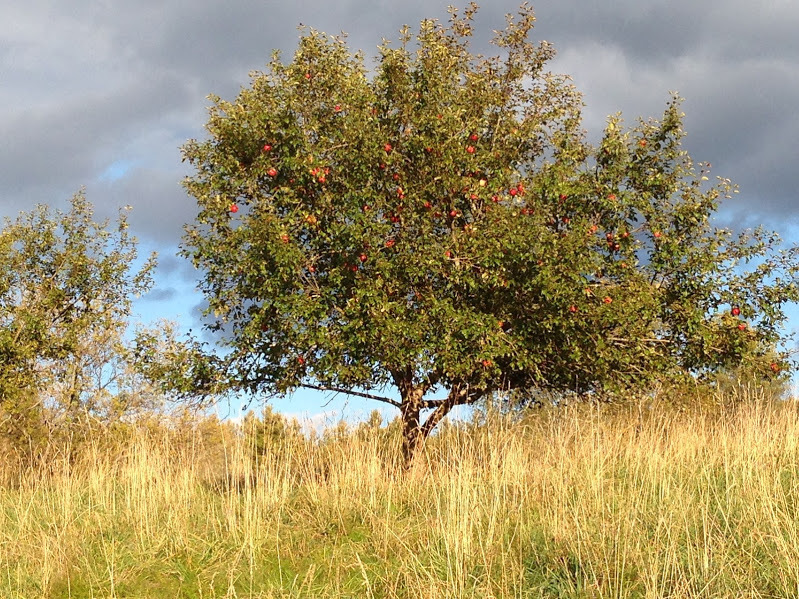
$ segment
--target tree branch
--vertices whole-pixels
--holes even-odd
[[[310,384],[301,384],[300,387],[321,391],[338,393],[370,399],[389,404],[400,409],[401,405],[400,402],[392,399],[368,393],[355,391],[348,389],[335,387],[314,385]]]
[[[462,389],[456,386],[452,388],[447,398],[443,400],[428,400],[439,402],[435,404],[437,406],[435,410],[426,420],[422,428],[422,438],[427,438],[432,431],[445,416],[450,412],[452,408],[458,405],[464,405],[473,403],[483,396],[483,391],[477,390],[470,392],[468,388]],[[433,406],[423,406],[427,408]]]
[[[426,409],[438,408],[438,407],[452,400],[449,396],[447,398],[422,400],[421,404],[421,408]],[[452,404],[453,407],[459,405],[464,405],[472,403],[478,399],[480,395],[474,394],[470,395],[465,395],[457,397]]]

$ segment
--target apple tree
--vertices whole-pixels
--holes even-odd
[[[292,61],[285,63],[277,53],[233,102],[212,96],[207,139],[189,141],[182,150],[193,171],[184,184],[199,206],[196,220],[187,226],[182,252],[203,272],[200,286],[208,301],[209,328],[219,333],[228,352],[219,373],[236,389],[280,395],[301,387],[345,392],[385,402],[401,410],[407,458],[453,407],[472,403],[502,390],[547,389],[599,396],[669,377],[702,377],[744,361],[761,361],[780,339],[784,303],[797,300],[795,249],[780,253],[776,237],[760,230],[737,236],[710,223],[720,201],[735,190],[729,180],[708,181],[709,164],[695,164],[680,146],[683,135],[678,99],[671,100],[661,120],[642,121],[628,130],[617,116],[610,118],[598,147],[589,145],[581,128],[581,98],[569,79],[546,71],[554,52],[550,44],[530,42],[535,15],[525,6],[495,35],[496,57],[474,56],[469,48],[475,4],[460,15],[453,10],[449,25],[423,20],[416,36],[403,28],[398,45],[382,44],[374,71],[339,38],[304,30]],[[779,374],[785,363],[775,360],[766,368]]]

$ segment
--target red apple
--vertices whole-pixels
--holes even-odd
[[[281,235],[280,238],[283,243],[288,243],[289,241],[289,236],[285,233]]]
[[[770,365],[770,369],[775,373],[779,372],[780,368],[778,364],[776,363],[771,363]]]
[[[341,110],[341,105],[338,105],[338,104],[334,106],[334,111],[336,112],[340,112]]]
[[[363,205],[362,210],[364,212],[368,212],[370,210],[370,206],[368,205]]]
[[[610,304],[612,302],[612,298],[611,298],[608,296],[607,296],[603,298],[603,302],[606,304]]]
[[[487,368],[491,366],[492,364],[491,360],[485,359],[482,360],[482,365]]]
[[[559,196],[559,200],[562,201],[566,200],[568,196],[565,194],[560,194]]]
[[[433,152],[433,148],[431,147],[426,147],[425,150],[425,152],[429,154]]]
[[[614,201],[616,200],[616,195],[614,194],[609,194],[608,197],[609,200]]]
[[[737,317],[738,316],[740,315],[740,308],[737,306],[733,306],[732,310],[731,311],[732,315]]]
[[[398,181],[400,179],[400,175],[398,173],[394,173],[392,176],[392,177],[394,181]]]
[[[308,80],[312,79],[311,78],[311,74],[310,73],[306,73],[305,75],[305,79]]]
[[[385,242],[385,246],[388,248],[390,248],[394,246],[395,244],[396,243],[394,239],[389,239]]]
[[[745,323],[742,323],[737,326],[738,330],[743,331],[745,330],[747,326]]]
[[[427,201],[425,201],[424,204],[423,204],[426,209],[430,209],[432,206],[431,202]]]
[[[657,231],[653,233],[653,236],[656,238],[660,238],[662,236],[661,232]]]
[[[384,146],[384,151],[387,153],[391,153],[393,149],[392,145],[390,143],[386,143]]]
[[[474,146],[469,145],[469,146],[466,147],[466,152],[470,154],[474,154],[476,150],[475,150]]]
[[[362,262],[366,262],[368,258],[368,257],[366,254],[362,253],[361,255],[360,253],[359,260]]]
[[[274,177],[278,174],[276,169],[274,167],[267,169],[267,173],[270,177]]]
[[[449,259],[453,256],[452,255],[451,251],[447,250],[446,252],[445,250],[444,256]]]
[[[449,211],[449,216],[453,218],[457,217],[458,216],[458,212],[454,209],[453,209]]]
[[[515,188],[511,188],[509,191],[509,192],[511,196],[515,196],[518,194],[518,190]]]
[[[236,203],[230,205],[229,210],[231,213],[235,213],[238,212],[239,209]]]
[[[576,313],[578,310],[577,306],[576,305],[572,305],[569,307],[569,311],[572,313]]]
[[[492,197],[492,201],[495,203],[499,203],[500,199],[498,195],[493,195]]]
[[[479,138],[477,134],[475,133],[474,133],[470,135],[469,139],[474,142],[476,142]]]
[[[272,147],[273,146],[267,143],[263,146],[263,150],[264,152],[268,152],[271,151]]]
[[[305,360],[304,357],[300,356],[297,357],[297,361],[300,365],[304,365],[305,364]]]

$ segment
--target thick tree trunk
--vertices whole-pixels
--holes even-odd
[[[418,448],[424,437],[420,420],[422,401],[424,390],[421,388],[409,385],[406,392],[402,393],[401,413],[403,429],[403,442],[402,451],[405,468],[409,467]]]

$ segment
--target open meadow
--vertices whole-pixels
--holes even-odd
[[[718,412],[684,411],[643,406],[616,408],[579,407],[540,412],[515,422],[492,416],[479,425],[446,426],[433,438],[409,472],[398,467],[398,437],[385,428],[335,433],[314,441],[283,434],[255,453],[252,439],[225,425],[165,430],[141,427],[116,443],[93,442],[67,459],[62,455],[23,473],[9,460],[0,470],[0,596],[5,598],[72,597],[309,597],[474,598],[592,597],[787,597],[799,595],[799,410],[793,401],[777,404],[754,401]]]

